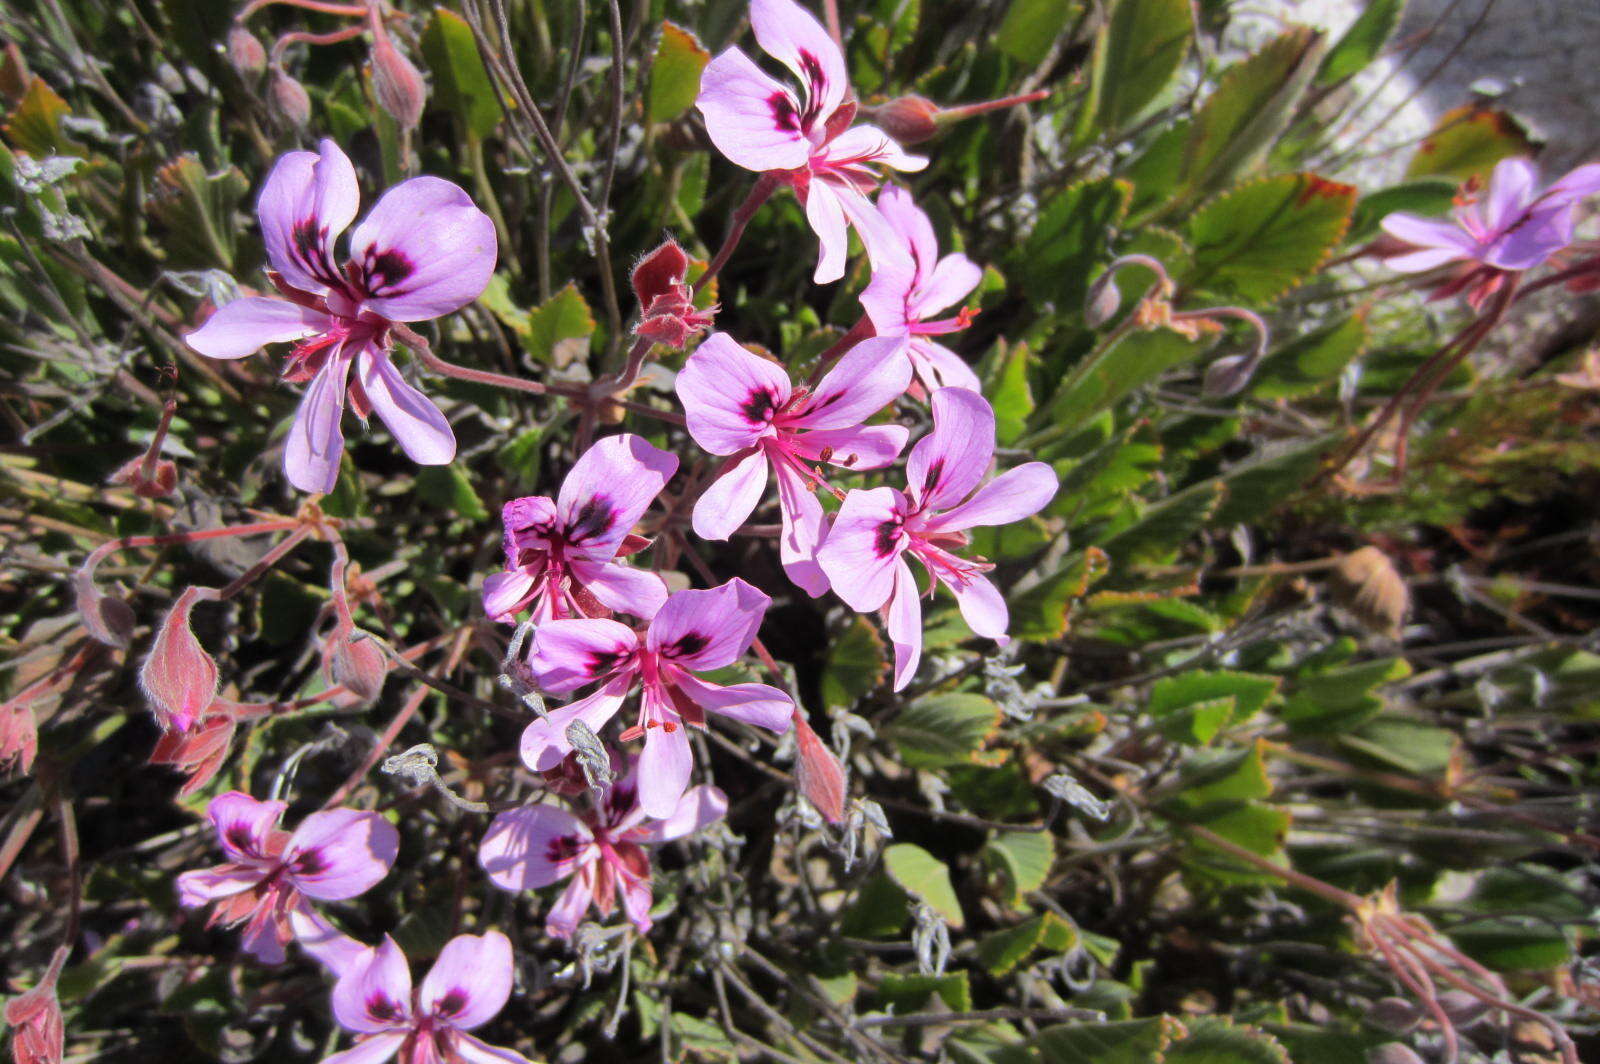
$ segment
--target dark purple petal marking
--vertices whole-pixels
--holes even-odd
[[[318,849],[308,849],[296,856],[291,866],[291,871],[298,876],[313,876],[327,869],[329,864]]]
[[[879,524],[875,530],[874,539],[874,551],[878,557],[883,558],[896,552],[900,527],[900,522],[896,520],[888,520]]]
[[[926,472],[923,483],[924,494],[932,493],[939,483],[941,479],[944,467],[944,459],[940,458],[931,463]]]
[[[328,229],[315,215],[296,221],[291,231],[292,250],[306,271],[318,280],[333,287],[339,286],[338,272],[327,259],[324,248],[328,237]]]
[[[754,424],[762,424],[768,422],[777,408],[776,399],[772,393],[763,388],[752,392],[740,407],[741,414],[749,421]]]
[[[240,824],[236,824],[229,827],[225,833],[226,839],[233,847],[246,854],[254,855],[258,853],[255,840],[247,826]]]
[[[435,1016],[448,1017],[457,1014],[464,1009],[468,1001],[469,996],[466,991],[460,988],[453,988],[437,1001],[434,1010]]]
[[[578,543],[593,537],[598,537],[609,531],[615,521],[616,513],[615,508],[609,500],[601,496],[595,496],[586,502],[579,510],[566,530],[566,537],[570,542]]]
[[[546,859],[552,863],[557,863],[570,860],[576,857],[583,847],[576,836],[567,835],[553,838],[548,844],[546,852]]]
[[[385,1021],[397,1018],[402,1014],[399,1004],[381,992],[376,992],[366,1001],[366,1010],[369,1017],[377,1021]]]
[[[812,124],[820,117],[819,113],[823,92],[825,77],[821,63],[815,55],[806,51],[801,51],[799,57],[800,64],[806,81],[807,97],[807,107],[801,119],[803,129],[809,130]]]
[[[599,676],[611,672],[623,654],[615,651],[591,651],[588,655],[588,668],[592,676]]]
[[[400,284],[415,272],[416,266],[401,250],[389,249],[375,255],[368,251],[364,270],[366,291],[370,296],[393,296],[401,294]]]
[[[679,638],[666,652],[673,656],[690,656],[703,650],[709,643],[709,638],[703,634],[692,632]]]
[[[800,117],[797,112],[793,101],[786,92],[778,92],[769,97],[767,102],[777,127],[785,132],[800,133]]]
[[[620,821],[633,807],[637,800],[637,788],[633,786],[623,786],[617,783],[607,793],[606,800],[607,822],[614,824]]]

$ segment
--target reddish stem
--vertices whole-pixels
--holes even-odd
[[[863,313],[850,329],[833,344],[819,355],[817,363],[808,380],[808,385],[814,387],[831,363],[862,341],[877,334],[869,316]]]
[[[310,45],[328,45],[338,43],[355,38],[365,32],[365,27],[358,25],[317,35],[306,31],[289,31],[280,36],[274,43],[270,53],[271,62],[275,64],[280,63],[283,52],[293,43],[304,43]]]
[[[345,4],[330,2],[323,0],[251,0],[235,17],[235,22],[243,22],[257,11],[275,4],[283,4],[314,12],[353,18],[366,18],[369,8],[364,4]]]
[[[691,290],[693,294],[698,294],[718,273],[724,267],[742,238],[745,229],[760,207],[777,189],[782,179],[776,172],[763,172],[746,198],[732,213],[728,232],[721,247],[705,271],[693,284]]]
[[[939,121],[956,121],[993,111],[1040,101],[1051,95],[1051,90],[1042,89],[1027,93],[998,99],[938,109],[938,117]]]

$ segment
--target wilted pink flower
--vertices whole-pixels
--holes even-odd
[[[206,652],[192,632],[190,618],[192,607],[201,597],[201,589],[191,587],[184,590],[165,618],[140,672],[139,681],[163,730],[185,732],[216,698],[218,684],[218,670],[214,659]]]
[[[259,196],[257,211],[274,280],[285,298],[244,297],[223,306],[185,340],[196,351],[216,359],[245,357],[267,343],[295,341],[284,380],[309,383],[288,437],[284,466],[292,485],[307,492],[330,492],[336,483],[344,442],[340,425],[347,393],[359,418],[376,411],[410,459],[424,465],[447,464],[455,455],[455,440],[448,421],[431,401],[409,384],[391,362],[390,324],[438,318],[474,300],[484,289],[496,263],[497,249],[493,223],[456,184],[431,176],[412,178],[389,190],[351,235],[349,260],[342,269],[334,263],[334,242],[355,217],[360,200],[354,168],[339,147],[325,138],[318,153],[292,152],[279,159]]]
[[[793,0],[751,0],[750,20],[759,45],[801,80],[801,97],[765,73],[744,52],[732,47],[712,59],[703,72],[697,103],[712,143],[735,164],[754,171],[774,173],[793,187],[822,246],[814,280],[822,284],[843,277],[847,250],[847,223],[855,225],[875,263],[887,234],[867,195],[878,186],[878,166],[912,172],[927,166],[925,158],[906,154],[892,138],[874,125],[851,126],[855,113],[844,57],[817,20]]]
[[[276,827],[288,805],[282,801],[260,801],[236,790],[214,798],[206,809],[228,861],[209,870],[185,872],[177,878],[180,903],[185,909],[215,903],[208,925],[244,925],[242,948],[266,964],[281,963],[289,940],[299,939],[303,948],[329,963],[349,952],[351,940],[337,932],[312,908],[310,901],[344,900],[367,891],[387,874],[398,852],[398,831],[376,813],[343,808],[320,811],[306,817],[292,835]]]
[[[900,425],[861,426],[863,421],[905,392],[912,372],[898,339],[868,339],[850,350],[812,392],[792,386],[784,368],[743,348],[726,333],[714,333],[700,345],[677,376],[676,391],[683,404],[689,432],[706,451],[729,457],[717,479],[702,493],[693,511],[693,530],[704,539],[724,540],[743,525],[765,492],[769,470],[776,476],[783,529],[780,544],[781,563],[792,580],[814,598],[827,590],[827,579],[815,563],[815,553],[826,532],[826,519],[814,491],[820,479],[810,463],[823,462],[850,469],[874,469],[890,464],[905,446],[908,431]]]
[[[860,297],[878,336],[904,337],[911,362],[922,385],[929,393],[942,387],[960,387],[979,392],[982,386],[970,366],[961,358],[929,337],[960,331],[970,324],[972,312],[964,308],[953,318],[926,320],[966,297],[981,281],[983,269],[959,252],[941,257],[929,216],[918,207],[909,193],[899,188],[886,188],[878,198],[877,207],[904,253],[889,256],[875,269],[872,280]]]
[[[1506,274],[1535,268],[1572,242],[1576,202],[1600,190],[1600,162],[1579,167],[1547,188],[1541,189],[1537,169],[1528,159],[1513,158],[1500,161],[1493,171],[1486,197],[1470,184],[1458,198],[1450,221],[1420,217],[1402,212],[1390,214],[1381,223],[1385,231],[1411,248],[1385,260],[1387,265],[1403,272],[1423,272],[1455,261],[1467,264],[1461,273],[1434,292],[1435,299],[1467,289],[1475,307],[1502,285]]]
[[[713,306],[702,311],[694,306],[692,289],[685,281],[690,259],[675,241],[669,239],[639,262],[631,274],[631,283],[641,311],[641,321],[632,330],[640,337],[681,350],[692,337],[710,326],[717,308]]]
[[[615,621],[602,619],[554,620],[536,628],[527,667],[542,688],[553,695],[567,693],[599,681],[600,689],[531,723],[522,735],[521,755],[529,769],[542,772],[553,768],[573,749],[566,728],[577,719],[597,733],[617,711],[636,684],[643,688],[637,724],[623,733],[622,740],[643,736],[645,745],[639,760],[640,800],[647,815],[660,819],[672,816],[689,782],[693,757],[685,726],[704,727],[706,710],[782,733],[788,729],[795,704],[784,691],[760,683],[717,686],[693,674],[728,667],[751,646],[771,599],[737,577],[714,589],[679,591],[668,598],[642,635]]]
[[[57,949],[45,973],[31,989],[7,1000],[4,1010],[4,1019],[11,1032],[11,1053],[14,1064],[61,1064],[64,1054],[64,1022],[57,992],[57,981],[69,951],[65,946]]]
[[[482,592],[485,611],[494,619],[508,621],[531,607],[534,621],[600,614],[609,609],[648,618],[666,601],[667,588],[658,574],[618,564],[616,555],[641,550],[645,541],[629,533],[677,469],[678,458],[631,433],[600,439],[577,460],[562,485],[558,498],[525,497],[512,500],[503,507],[505,571],[486,577]]]
[[[158,739],[149,759],[151,764],[166,765],[188,776],[178,793],[185,798],[201,789],[215,777],[230,751],[237,723],[232,712],[205,712],[188,731],[167,731]]]
[[[967,530],[976,526],[999,526],[1029,517],[1050,502],[1059,484],[1051,466],[1037,461],[1014,468],[980,488],[995,448],[995,417],[982,395],[965,389],[945,388],[932,394],[933,430],[913,447],[907,464],[908,492],[886,487],[852,491],[845,499],[817,559],[840,597],[855,610],[884,609],[888,633],[895,647],[895,690],[903,688],[915,672],[922,646],[921,614],[915,577],[902,555],[908,552],[923,563],[933,578],[953,591],[964,619],[976,634],[1004,641],[1009,616],[1004,598],[982,574],[994,566],[952,553],[968,544]]]
[[[727,799],[715,786],[703,785],[686,790],[669,818],[650,820],[639,802],[638,765],[632,762],[623,777],[607,789],[596,810],[575,815],[553,805],[539,804],[501,813],[494,819],[479,849],[479,862],[498,887],[511,892],[541,888],[571,876],[572,880],[546,918],[548,934],[568,939],[592,904],[605,919],[614,910],[619,886],[626,915],[641,934],[650,931],[652,897],[650,860],[642,846],[667,842],[695,833],[725,816]]]
[[[512,1050],[487,1044],[468,1033],[495,1018],[509,998],[513,980],[513,956],[509,939],[495,930],[482,936],[458,935],[446,944],[419,988],[414,990],[408,962],[398,945],[389,937],[343,966],[332,994],[332,1009],[339,1024],[359,1037],[356,1046],[324,1059],[323,1064],[381,1064],[399,1054],[401,1064],[531,1064],[524,1056]]]

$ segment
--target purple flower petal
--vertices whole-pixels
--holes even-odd
[[[266,344],[299,340],[325,332],[331,327],[331,319],[325,313],[285,300],[267,297],[242,297],[217,308],[202,326],[186,334],[183,340],[195,351],[210,358],[235,359],[250,355]]]
[[[689,789],[684,793],[677,807],[669,817],[647,821],[637,826],[630,825],[626,830],[629,841],[654,844],[665,843],[697,833],[725,816],[728,804],[725,794],[713,785],[701,785]]]
[[[930,394],[944,387],[961,388],[981,394],[981,382],[969,364],[954,352],[924,337],[913,337],[908,348],[908,353],[918,378]]]
[[[686,696],[706,710],[780,734],[786,733],[791,725],[795,705],[791,697],[780,689],[760,683],[744,683],[726,686],[710,683],[683,672],[676,672],[673,680]]]
[[[908,292],[927,276],[938,261],[939,247],[930,219],[917,205],[909,192],[896,186],[889,186],[879,194],[876,205],[884,220],[906,246],[911,267],[911,284],[906,287]]]
[[[813,169],[835,165],[848,165],[854,168],[869,165],[879,165],[906,172],[920,171],[927,166],[928,160],[924,157],[906,153],[894,139],[881,129],[868,123],[851,127],[824,145],[813,157]]]
[[[349,969],[369,947],[338,930],[323,916],[303,900],[289,910],[290,927],[300,947],[336,976]]]
[[[392,938],[386,936],[381,944],[366,951],[341,973],[332,993],[331,1005],[335,1018],[347,1030],[358,1033],[375,1033],[409,1025],[411,1016],[412,981],[406,957]]]
[[[912,321],[912,299],[917,279],[916,263],[908,255],[904,258],[892,257],[874,269],[871,280],[859,297],[865,311],[878,334],[884,336],[906,336]]]
[[[668,598],[668,591],[664,580],[655,572],[626,566],[616,562],[596,562],[574,557],[568,562],[574,578],[608,609],[646,619],[652,618]]]
[[[239,791],[230,791],[211,800],[207,807],[207,816],[214,828],[223,851],[231,861],[246,864],[270,861],[268,854],[268,841],[287,807],[284,801],[260,801]]]
[[[402,1046],[407,1036],[404,1032],[378,1034],[363,1040],[353,1047],[325,1058],[320,1064],[383,1064],[395,1056]]]
[[[569,939],[593,902],[592,886],[584,875],[573,878],[547,915],[546,931],[555,938]]]
[[[468,1064],[534,1064],[529,1059],[517,1052],[507,1048],[489,1045],[469,1034],[458,1032],[451,1038],[451,1047],[455,1060],[451,1063]]]
[[[933,518],[924,525],[924,531],[931,533],[963,530],[978,526],[1000,526],[1024,519],[1036,513],[1051,502],[1059,486],[1059,480],[1050,465],[1040,462],[1031,462],[1008,471],[981,487],[964,503]]]
[[[493,620],[507,622],[514,621],[514,614],[523,609],[536,587],[536,581],[533,576],[521,570],[489,574],[485,577],[482,589],[482,599],[486,614]]]
[[[436,1021],[459,1030],[471,1030],[487,1022],[500,1012],[509,998],[513,979],[512,945],[503,933],[491,930],[481,936],[459,935],[451,939],[443,948],[420,988],[419,1007],[422,1013],[434,1016]]]
[[[653,925],[650,913],[653,902],[652,884],[646,863],[646,874],[641,876],[634,875],[629,869],[621,867],[617,868],[617,878],[622,898],[622,906],[624,913],[640,935],[647,934]]]
[[[1552,185],[1539,200],[1539,206],[1565,206],[1592,195],[1600,191],[1600,163],[1590,163],[1575,168]]]
[[[762,71],[750,58],[737,48],[729,48],[711,60],[702,73],[696,105],[704,117],[707,134],[719,151],[737,165],[753,171],[794,170],[805,166],[810,153],[810,144],[798,127],[801,107],[789,89]]]
[[[1385,232],[1417,248],[1417,252],[1385,259],[1385,265],[1401,272],[1421,272],[1454,260],[1475,258],[1478,252],[1477,242],[1453,222],[1424,218],[1398,211],[1386,216],[1380,223]]]
[[[289,432],[285,450],[285,471],[292,485],[302,491],[322,494],[332,491],[337,482],[344,444],[341,425],[351,358],[342,350],[335,353],[306,389]]]
[[[492,882],[502,890],[519,891],[544,887],[569,876],[581,865],[595,858],[590,829],[565,810],[549,805],[539,804],[501,813],[494,818],[479,847],[478,861]]]
[[[176,883],[180,906],[184,908],[196,908],[216,900],[241,893],[258,885],[270,872],[269,868],[246,866],[229,863],[209,869],[184,872],[178,876]]]
[[[910,382],[912,369],[902,336],[878,336],[862,341],[849,350],[823,378],[792,422],[795,427],[810,429],[841,429],[855,426],[903,394]]]
[[[557,512],[568,544],[592,560],[606,560],[614,556],[620,544],[677,470],[678,458],[633,434],[622,434],[598,440],[576,462],[563,483],[557,502]]]
[[[367,344],[358,354],[356,362],[357,376],[373,410],[388,428],[409,458],[420,465],[443,465],[452,462],[456,451],[456,442],[449,422],[433,402],[405,381],[386,353]]]
[[[1537,168],[1527,158],[1506,158],[1497,163],[1492,173],[1487,196],[1483,203],[1483,220],[1487,229],[1497,234],[1507,231],[1517,223],[1538,195],[1539,179]]]
[[[926,319],[966,298],[982,280],[983,268],[963,254],[954,253],[939,260],[926,280],[915,295],[914,313],[917,318]]]
[[[390,320],[408,322],[435,318],[459,309],[480,296],[495,268],[498,250],[493,223],[458,186],[434,176],[412,178],[388,190],[352,234],[351,257],[359,266],[366,296],[363,305]]]
[[[782,524],[779,540],[780,561],[786,573],[793,582],[814,599],[828,591],[829,580],[816,561],[816,553],[827,533],[826,519],[820,502],[797,470],[785,463],[775,467]]]
[[[750,7],[751,25],[758,42],[765,51],[788,67],[806,89],[806,106],[802,121],[802,132],[809,133],[827,121],[850,91],[844,56],[817,19],[792,0],[752,0]]]
[[[908,493],[923,510],[932,511],[947,509],[963,501],[979,483],[987,471],[995,446],[995,417],[989,403],[977,392],[956,388],[944,388],[933,393],[930,401],[934,428],[912,448],[907,465]]]
[[[314,813],[306,817],[290,838],[281,860],[288,866],[288,875],[302,893],[319,900],[343,900],[363,893],[384,877],[392,866],[398,852],[399,836],[395,827],[374,812],[338,808]]]
[[[892,592],[895,563],[909,542],[901,529],[904,500],[893,488],[880,487],[867,490],[853,490],[848,493],[817,556],[818,563],[827,575],[834,590],[853,609],[864,612],[881,608]]]
[[[561,619],[542,624],[535,631],[527,665],[542,689],[551,694],[568,693],[595,681],[626,665],[626,660],[638,646],[637,634],[627,626],[609,619]]]
[[[989,638],[1004,639],[1008,623],[1008,610],[1004,599],[992,583],[982,576],[972,576],[964,584],[946,583],[954,594],[963,617],[975,634]]]
[[[732,664],[747,650],[755,638],[771,600],[768,596],[741,579],[735,578],[715,588],[684,590],[671,595],[652,621],[645,638],[646,645],[682,668],[697,671],[708,671]]]
[[[894,566],[892,592],[885,615],[886,629],[894,648],[894,691],[902,690],[915,674],[920,658],[923,639],[920,604],[916,580],[909,567],[903,560],[898,560]]]
[[[839,467],[852,470],[871,470],[889,465],[898,457],[908,440],[909,430],[903,425],[875,425],[871,426],[828,430],[814,430],[798,434],[789,441],[790,449],[800,457],[812,461],[824,461]]]
[[[359,190],[353,164],[332,139],[321,140],[318,153],[294,151],[279,158],[264,184],[257,202],[257,212],[269,263],[291,286],[314,294],[343,285],[342,275],[334,262],[334,241],[352,222],[359,207]]]
[[[701,494],[692,512],[692,527],[699,537],[709,540],[725,540],[744,525],[764,494],[768,480],[769,460],[764,450],[755,449],[725,469]]]
[[[676,391],[685,411],[688,430],[700,446],[714,455],[731,455],[749,447],[773,432],[770,421],[792,396],[792,387],[785,369],[744,349],[729,334],[718,332],[708,336],[686,362],[676,379]]]
[[[520,754],[525,765],[532,770],[542,772],[555,768],[573,750],[566,736],[566,729],[573,720],[581,720],[593,731],[598,732],[615,714],[630,691],[636,678],[631,671],[611,681],[585,698],[549,712],[548,717],[537,718],[524,730],[520,744]]]
[[[688,785],[693,765],[693,756],[686,728],[679,724],[670,731],[663,727],[653,727],[646,730],[643,750],[639,757],[640,805],[648,816],[658,819],[670,817],[676,809]]]

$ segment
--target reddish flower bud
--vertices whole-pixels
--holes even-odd
[[[58,948],[47,971],[32,989],[9,1000],[4,1008],[4,1018],[12,1033],[12,1057],[15,1064],[60,1064],[64,1054],[64,1023],[56,989],[57,980],[68,953],[67,948]]]
[[[13,701],[0,706],[0,771],[16,768],[23,774],[30,772],[37,752],[37,725],[30,707],[23,702]]]
[[[873,109],[872,120],[891,137],[903,145],[916,144],[932,138],[939,130],[938,117],[940,108],[924,97],[913,94],[896,98]]]
[[[258,77],[265,71],[267,64],[267,54],[259,39],[242,25],[235,24],[230,30],[227,39],[227,51],[230,64],[241,77],[251,79]]]
[[[274,66],[271,71],[268,93],[268,106],[275,118],[286,127],[300,130],[308,125],[311,117],[311,102],[305,87],[279,67]]]
[[[388,658],[369,634],[351,625],[345,624],[335,628],[324,642],[323,653],[324,673],[330,683],[344,686],[365,704],[375,702],[381,693],[390,665]]]
[[[404,129],[414,129],[418,124],[424,109],[427,93],[421,73],[394,45],[387,33],[382,33],[373,43],[371,54],[371,69],[374,94],[379,104]]]
[[[162,498],[171,494],[176,487],[177,473],[175,464],[169,459],[156,459],[147,475],[145,468],[146,458],[141,456],[125,464],[108,478],[108,483],[130,486],[136,495],[145,498]]]
[[[180,789],[180,796],[188,796],[203,788],[215,777],[230,750],[236,724],[234,718],[226,713],[211,713],[201,718],[196,726],[188,732],[172,731],[165,734],[158,740],[149,760],[153,764],[166,765],[186,774],[188,778]]]
[[[165,619],[140,672],[140,683],[163,730],[187,731],[194,722],[213,702],[217,694],[218,672],[214,659],[204,650],[190,628],[190,614],[203,589],[186,588]]]
[[[669,240],[644,258],[634,269],[631,282],[641,308],[641,320],[633,330],[638,337],[678,349],[684,348],[693,336],[710,326],[716,307],[701,311],[694,306],[692,289],[684,282],[690,260],[680,246]]]
[[[846,786],[843,769],[838,760],[812,729],[801,710],[797,706],[793,718],[798,749],[797,774],[801,792],[828,822],[837,824],[843,821]]]
[[[690,261],[687,255],[675,241],[669,240],[644,257],[633,270],[631,277],[632,286],[641,308],[647,308],[660,296],[674,294],[684,282]]]

